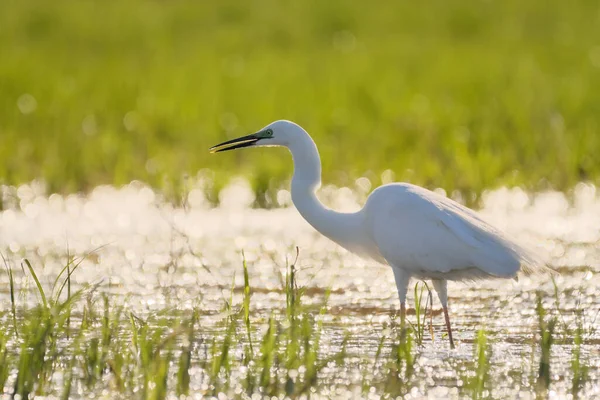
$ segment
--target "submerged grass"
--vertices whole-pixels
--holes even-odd
[[[104,391],[127,398],[162,399],[172,395],[185,396],[198,393],[208,396],[251,397],[255,395],[297,398],[329,390],[337,385],[358,389],[365,396],[377,392],[384,398],[403,396],[421,385],[417,375],[428,363],[422,360],[422,351],[434,343],[424,343],[424,330],[427,305],[417,315],[417,322],[409,328],[401,326],[394,317],[383,330],[372,353],[350,351],[357,339],[350,330],[338,335],[337,343],[332,343],[331,326],[327,323],[329,291],[316,305],[304,301],[304,288],[298,284],[296,261],[287,265],[283,289],[287,299],[284,310],[274,310],[264,319],[253,314],[250,279],[244,257],[242,264],[244,276],[241,299],[233,295],[224,304],[217,317],[205,315],[201,308],[171,309],[139,315],[100,291],[98,285],[85,287],[72,293],[69,289],[71,276],[80,264],[79,259],[70,258],[50,291],[45,291],[36,274],[36,269],[27,259],[22,262],[23,270],[34,280],[38,303],[31,307],[18,303],[15,285],[11,286],[11,309],[0,317],[14,322],[0,326],[0,386],[6,394],[23,398],[52,395],[65,399]],[[478,399],[489,397],[493,387],[492,370],[494,338],[481,328],[476,335],[473,360],[456,364],[456,376],[464,381],[459,393]],[[547,314],[539,297],[538,305],[540,361],[536,385],[532,389],[543,395],[551,384],[552,346],[557,320]],[[583,320],[579,318],[571,363],[573,398],[578,396],[588,379],[588,369],[581,352],[584,331]],[[345,371],[353,368],[360,372],[359,380],[346,382],[333,371]],[[417,285],[414,292],[423,296],[426,285]],[[6,260],[7,274],[12,277],[11,264]],[[422,296],[417,296],[419,310],[423,305]]]

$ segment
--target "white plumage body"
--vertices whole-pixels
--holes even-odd
[[[369,197],[364,207],[360,212],[364,217],[377,252],[391,266],[402,269],[412,276],[423,278],[457,280],[498,277],[503,278],[515,277],[523,264],[526,270],[538,268],[541,264],[532,253],[508,238],[498,230],[484,221],[473,211],[452,200],[420,187],[404,183],[397,183],[378,187]]]

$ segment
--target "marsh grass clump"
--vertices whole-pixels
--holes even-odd
[[[468,375],[463,376],[463,380],[473,399],[481,399],[488,398],[491,387],[490,374],[492,350],[489,338],[486,330],[482,328],[477,331],[475,343],[474,344],[474,358],[475,362],[473,368]]]
[[[164,398],[166,394],[166,381],[173,343],[180,330],[175,327],[166,335],[166,326],[173,326],[173,320],[159,328],[149,327],[148,323],[131,315],[130,331],[124,331],[123,306],[113,306],[106,294],[97,293],[98,286],[86,286],[72,293],[71,276],[81,264],[82,258],[69,258],[67,264],[58,275],[50,291],[46,292],[29,260],[24,259],[21,265],[23,271],[33,279],[39,303],[33,307],[19,306],[15,300],[16,296],[12,268],[5,259],[10,282],[10,293],[13,322],[11,329],[0,330],[0,387],[6,387],[12,374],[10,394],[26,398],[36,395],[60,394],[61,398],[69,398],[75,381],[88,392],[92,392],[108,377],[112,389],[125,394],[136,392],[142,393],[143,398]],[[56,372],[61,374],[62,386],[52,380]],[[96,304],[99,297],[102,305]]]
[[[14,334],[20,341],[17,364],[17,372],[12,393],[26,399],[35,392],[43,394],[47,391],[46,387],[54,370],[54,365],[45,360],[56,358],[59,352],[58,342],[62,335],[66,333],[68,329],[67,322],[70,316],[72,304],[80,298],[85,289],[81,289],[72,296],[70,290],[71,274],[80,265],[80,261],[70,260],[60,273],[48,298],[29,260],[24,259],[21,264],[22,269],[30,274],[35,283],[41,303],[26,312],[27,317],[14,324]],[[12,268],[7,264],[10,280],[13,321],[17,321],[13,279]],[[61,300],[61,295],[65,286],[69,287],[67,299]],[[66,276],[59,285],[59,278],[67,271]]]
[[[582,348],[584,331],[582,313],[578,313],[577,318],[577,326],[575,332],[571,363],[570,362],[571,370],[573,375],[571,387],[571,393],[574,399],[578,399],[581,390],[585,384],[589,379],[589,368],[582,359]]]
[[[572,343],[570,366],[572,377],[570,392],[574,400],[580,398],[580,393],[584,386],[589,380],[589,367],[582,353],[582,347],[586,339],[592,338],[595,333],[596,327],[595,323],[598,313],[590,320],[585,308],[581,304],[581,299],[582,287],[575,291],[577,294],[574,311],[574,317],[572,321],[574,327],[569,323],[565,322],[565,316],[560,307],[560,299],[558,286],[553,279],[555,291],[555,300],[558,313],[561,318],[562,336],[565,342]]]
[[[297,279],[297,270],[294,262],[286,267],[285,287],[286,303],[285,316],[283,320],[277,318],[272,314],[269,318],[267,328],[260,342],[260,354],[248,368],[247,380],[248,384],[247,389],[259,388],[261,392],[270,395],[281,393],[292,396],[308,393],[309,389],[317,385],[319,372],[329,363],[342,359],[345,353],[346,339],[342,344],[340,351],[336,354],[323,360],[320,356],[321,338],[323,327],[323,319],[329,294],[327,291],[322,305],[316,309],[307,307],[302,304],[303,288],[298,286]],[[244,296],[244,315],[249,307],[249,300]],[[244,295],[249,291],[246,277]]]
[[[433,342],[434,336],[432,320],[433,316],[433,301],[432,292],[427,283],[423,281],[416,283],[414,289],[415,312],[416,320],[416,325],[411,323],[412,331],[414,334],[416,343],[421,346],[424,340],[426,323],[427,311],[430,310],[429,331]],[[425,293],[425,302],[423,305],[423,295]]]
[[[387,365],[386,379],[384,385],[384,392],[394,396],[403,395],[407,393],[411,386],[416,357],[413,351],[414,332],[411,328],[402,327],[396,332],[399,333],[392,338],[391,349],[391,353]]]
[[[536,390],[540,393],[546,393],[550,387],[551,379],[551,374],[550,370],[551,362],[551,350],[554,340],[555,331],[558,321],[556,317],[547,317],[547,312],[544,308],[543,303],[542,296],[538,291],[537,298],[536,312],[538,317],[539,335],[540,357],[539,365],[536,384]]]

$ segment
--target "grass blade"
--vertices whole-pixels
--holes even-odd
[[[244,320],[246,327],[250,350],[251,356],[252,358],[254,353],[251,335],[250,312],[250,299],[251,295],[249,281],[249,276],[248,271],[247,264],[244,253],[242,251],[243,263],[244,287],[243,307],[244,313]]]
[[[40,294],[43,305],[45,309],[48,309],[48,303],[42,286],[37,276],[28,259],[23,259],[23,261],[27,266],[29,270],[29,271],[33,278],[38,289],[39,294]]]
[[[16,309],[15,297],[14,280],[12,270],[7,261],[2,253],[0,253],[5,265],[8,274],[9,280],[10,293],[11,307],[11,311],[15,336],[18,338],[19,337],[18,328],[17,330]]]

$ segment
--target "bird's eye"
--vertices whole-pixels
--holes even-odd
[[[273,136],[273,131],[271,129],[267,129],[266,132],[267,135],[269,136]]]

